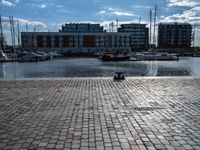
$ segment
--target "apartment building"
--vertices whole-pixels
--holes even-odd
[[[192,37],[192,25],[188,23],[160,23],[158,29],[158,47],[161,48],[165,49],[180,48],[189,48],[191,47]]]
[[[130,41],[132,49],[139,50],[143,50],[148,49],[149,34],[148,34],[149,32],[147,31],[149,31],[147,27],[146,28],[146,24],[135,24],[131,23],[133,24],[122,24],[118,30],[118,32],[123,33],[131,33],[131,41]]]
[[[63,53],[87,53],[110,52],[127,52],[132,50],[143,49],[148,47],[148,30],[144,25],[130,24],[130,26],[127,24],[123,24],[118,30],[118,32],[105,32],[102,27],[98,24],[65,24],[59,32],[21,32],[22,47],[26,50],[30,50],[55,51],[55,50],[60,51]]]

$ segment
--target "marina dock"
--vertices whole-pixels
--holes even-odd
[[[200,150],[200,78],[188,77],[138,77],[132,78],[130,77],[125,80],[120,82],[114,82],[112,78],[59,78],[17,79],[0,79],[0,149],[14,149],[18,150],[33,149],[54,149],[107,150],[147,150],[154,150],[193,149]]]

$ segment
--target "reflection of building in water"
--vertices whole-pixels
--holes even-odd
[[[129,26],[125,25],[121,25],[119,32],[105,32],[102,27],[98,24],[65,24],[59,32],[21,32],[22,40],[22,47],[25,49],[38,50],[47,50],[45,51],[59,50],[63,52],[80,53],[85,53],[106,52],[104,51],[111,52],[116,52],[114,51],[123,52],[128,52],[132,48],[137,48],[137,44],[138,32],[136,32],[138,25],[134,23],[135,29],[128,31]],[[147,39],[147,41],[140,40],[139,46],[143,49],[143,48],[147,48],[148,44],[148,29],[146,35],[142,29],[146,26],[141,24],[141,30],[139,30],[139,35],[143,38]],[[146,27],[145,30],[146,32]]]

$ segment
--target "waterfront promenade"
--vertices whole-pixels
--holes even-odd
[[[156,149],[161,150],[167,149],[171,150],[176,149],[193,149],[200,150],[200,78],[186,77],[169,77],[164,78],[160,77],[144,78],[128,78],[124,81],[120,82],[113,82],[112,78],[75,78],[53,79],[14,79],[12,80],[0,79],[0,149],[59,149],[76,149],[87,150],[91,149],[104,150],[118,150],[122,149],[143,150],[147,149],[152,150]]]

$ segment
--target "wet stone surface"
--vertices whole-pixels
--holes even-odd
[[[112,78],[72,79],[53,79],[19,80],[0,80],[0,149],[68,149],[93,150],[91,149],[104,150],[119,150],[123,149],[144,150],[146,149],[153,150],[193,149],[200,150],[200,78],[190,78],[178,77],[176,78],[128,78],[124,81],[120,82],[113,82]]]

